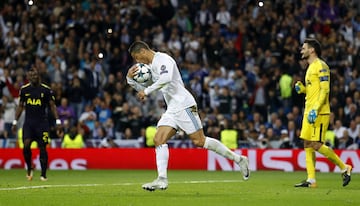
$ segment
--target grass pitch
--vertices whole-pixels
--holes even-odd
[[[294,172],[268,171],[252,172],[249,181],[243,181],[240,172],[176,171],[172,170],[168,171],[169,181],[169,189],[162,191],[149,192],[142,189],[141,184],[151,181],[156,177],[156,172],[148,170],[98,170],[76,171],[48,171],[49,180],[45,183],[39,180],[40,172],[36,170],[33,181],[28,182],[25,177],[25,170],[0,170],[0,206],[25,205],[74,205],[78,206],[85,205],[144,205],[148,206],[155,205],[167,206],[178,205],[184,206],[191,205],[201,206],[222,205],[254,205],[259,206],[264,205],[269,206],[274,205],[278,206],[285,205],[296,206],[317,205],[315,206],[349,205],[353,206],[360,205],[360,187],[358,174],[352,174],[352,182],[346,187],[342,187],[342,182],[339,173],[317,173],[318,188],[313,189],[307,188],[294,188],[293,185],[305,177],[306,172]]]

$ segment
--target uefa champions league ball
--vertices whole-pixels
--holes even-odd
[[[150,80],[151,78],[151,69],[149,65],[142,63],[137,63],[136,65],[138,66],[138,70],[133,79],[139,83],[144,83]]]

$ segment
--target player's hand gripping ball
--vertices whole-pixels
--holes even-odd
[[[139,83],[144,83],[151,80],[151,69],[149,65],[141,63],[137,63],[138,70],[133,79]]]

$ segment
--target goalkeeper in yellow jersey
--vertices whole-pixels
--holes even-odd
[[[345,164],[333,150],[324,144],[325,134],[329,124],[330,112],[329,98],[330,86],[330,71],[328,66],[324,61],[319,58],[321,55],[321,47],[319,42],[314,39],[306,39],[303,44],[301,50],[302,59],[307,60],[308,66],[305,77],[305,85],[299,81],[295,84],[295,89],[297,93],[305,93],[305,107],[300,138],[304,140],[304,146],[307,175],[307,179],[295,185],[295,187],[317,187],[315,175],[315,151],[319,152],[340,168],[343,182],[343,186],[348,185],[351,179],[351,174],[352,166]]]

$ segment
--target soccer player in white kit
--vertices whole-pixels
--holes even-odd
[[[167,171],[169,152],[167,141],[176,134],[179,129],[183,130],[197,147],[202,147],[213,151],[223,156],[236,162],[239,166],[245,181],[251,176],[248,167],[248,157],[236,154],[216,139],[204,135],[201,121],[197,109],[196,101],[192,95],[185,87],[175,60],[166,53],[156,52],[150,48],[145,42],[139,41],[135,41],[129,48],[129,52],[133,58],[138,63],[150,64],[152,77],[151,85],[144,85],[136,82],[133,78],[138,69],[136,66],[131,67],[127,74],[127,83],[138,91],[137,96],[140,100],[144,100],[146,96],[155,91],[160,90],[167,105],[167,109],[160,119],[157,124],[157,130],[154,138],[156,157],[156,161],[158,176],[153,182],[142,185],[143,189],[151,191],[158,189],[164,190],[168,188]]]

